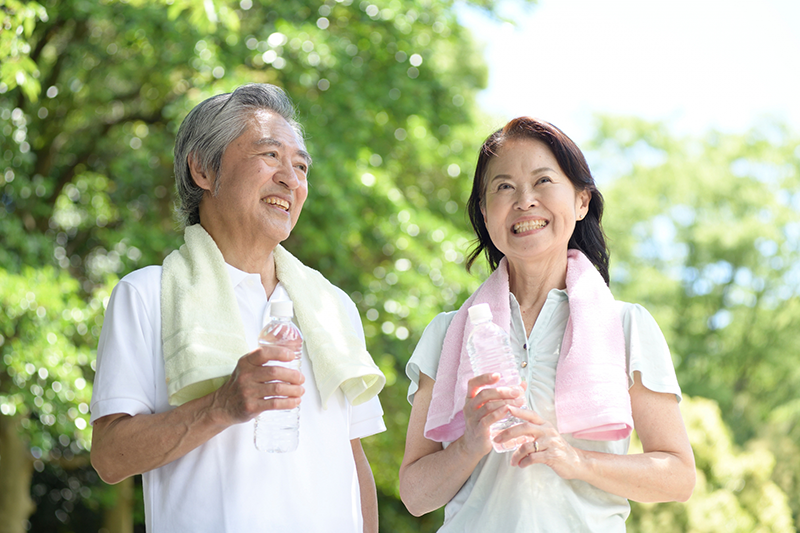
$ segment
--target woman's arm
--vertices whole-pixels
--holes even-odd
[[[407,435],[404,458],[400,468],[400,495],[409,512],[415,516],[420,516],[441,507],[450,501],[467,480],[479,462],[492,448],[489,436],[489,426],[507,415],[507,406],[522,402],[522,388],[488,388],[499,380],[499,374],[486,374],[473,378],[468,385],[468,396],[464,409],[466,426],[464,435],[444,449],[441,443],[426,439],[423,434],[431,399],[434,380],[424,374],[420,374],[419,390],[415,394]]]
[[[551,424],[544,422],[535,412],[511,408],[513,414],[529,423],[521,424],[502,433],[497,439],[507,440],[524,434],[536,438],[536,445],[532,442],[523,445],[512,456],[511,465],[525,467],[534,464],[547,464],[564,479],[580,479],[610,493],[641,502],[686,501],[691,496],[695,483],[695,465],[694,458],[676,398],[671,394],[653,392],[642,385],[640,374],[636,371],[630,393],[634,425],[643,447],[643,454],[619,455],[581,450],[570,446]]]

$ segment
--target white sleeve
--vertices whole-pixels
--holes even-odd
[[[368,401],[357,406],[351,406],[350,439],[363,438],[385,431],[386,427],[383,418],[383,411],[378,395]],[[342,301],[348,313],[348,316],[357,334],[364,343],[365,338],[359,313],[355,305],[346,293],[337,287]]]
[[[670,352],[664,336],[655,320],[649,312],[639,304],[622,303],[621,315],[626,342],[626,347],[628,362],[629,381],[632,385],[634,372],[640,372],[642,383],[645,387],[655,392],[675,394],[677,399],[681,401],[681,393]]]
[[[419,385],[420,373],[424,374],[435,380],[444,339],[448,328],[457,311],[452,311],[438,314],[429,324],[424,331],[405,369],[406,374],[410,381],[407,397],[409,403],[413,404],[413,399]]]
[[[160,356],[160,309],[148,309],[146,301],[152,303],[153,295],[141,295],[136,283],[131,283],[127,276],[116,285],[109,300],[98,345],[96,371],[93,386],[90,423],[109,414],[123,413],[132,415],[155,412],[157,403],[156,394],[156,376],[155,359]],[[132,277],[141,279],[143,275],[147,277],[157,276],[160,284],[160,271],[139,272]],[[159,295],[155,295],[155,300],[159,300]]]

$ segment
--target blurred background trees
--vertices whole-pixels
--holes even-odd
[[[487,68],[449,0],[319,1],[136,0],[95,2],[6,0],[0,8],[0,320],[0,531],[130,531],[142,529],[138,479],[112,487],[102,484],[87,462],[91,431],[87,423],[96,344],[106,300],[118,278],[139,267],[159,262],[182,242],[173,214],[172,144],[176,128],[189,109],[207,97],[251,81],[282,85],[295,101],[315,161],[302,220],[285,246],[349,293],[361,311],[370,351],[389,379],[382,397],[388,431],[364,441],[378,484],[382,531],[434,531],[442,523],[441,511],[416,520],[398,500],[397,477],[409,411],[403,367],[426,324],[437,312],[457,308],[486,275],[483,266],[466,275],[462,264],[472,239],[464,213],[477,148],[487,135],[506,120],[484,117],[475,105],[475,94],[486,85]],[[682,406],[697,458],[700,481],[688,504],[636,505],[629,521],[630,531],[796,531],[800,525],[800,401],[796,392],[800,383],[800,286],[800,158],[797,135],[776,124],[764,124],[741,136],[710,133],[700,138],[678,138],[664,125],[626,118],[598,118],[596,139],[585,147],[608,201],[606,224],[612,251],[612,288],[620,299],[643,303],[655,316],[669,341],[686,399]]]

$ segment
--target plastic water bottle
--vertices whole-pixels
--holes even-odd
[[[516,360],[511,350],[508,336],[502,328],[492,322],[492,313],[488,304],[482,303],[470,307],[468,311],[471,322],[474,328],[467,340],[467,349],[473,371],[476,376],[488,373],[500,373],[500,381],[492,387],[509,387],[520,386],[521,380],[516,367]],[[507,417],[493,424],[490,428],[490,435],[492,440],[498,433],[523,421],[509,414]],[[516,439],[502,443],[493,442],[493,447],[498,453],[507,452],[515,450],[529,439],[521,437]]]
[[[261,413],[255,420],[255,429],[254,440],[256,448],[262,451],[282,453],[296,451],[299,441],[299,418],[300,406],[288,410],[268,410]],[[303,338],[297,326],[292,322],[293,306],[291,301],[277,301],[270,304],[271,319],[261,331],[258,341],[260,346],[279,346],[286,347],[293,351],[295,355],[294,361],[288,362],[270,361],[266,365],[278,365],[293,369],[300,370]]]

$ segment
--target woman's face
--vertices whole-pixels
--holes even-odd
[[[512,263],[518,261],[559,259],[566,256],[568,245],[577,221],[587,213],[591,195],[587,190],[578,191],[561,169],[550,149],[543,143],[537,140],[523,138],[506,140],[487,167],[486,186],[482,210],[485,224],[492,242]]]

